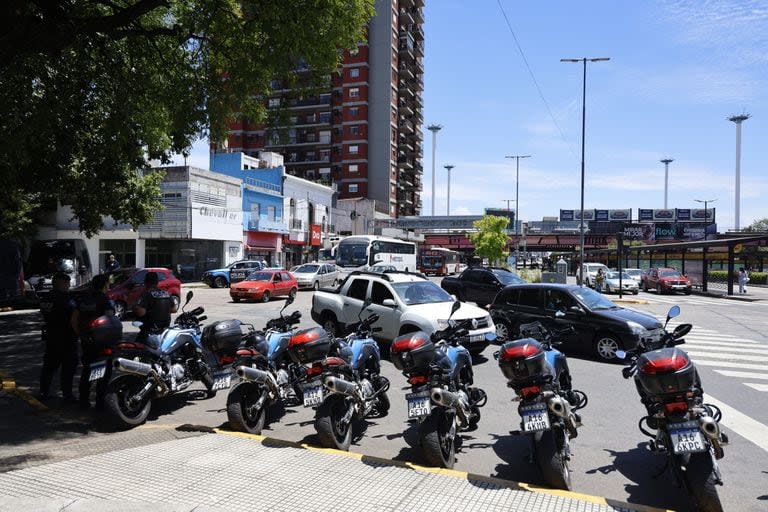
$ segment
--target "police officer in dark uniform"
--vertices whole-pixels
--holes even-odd
[[[175,313],[178,308],[171,296],[167,291],[158,288],[158,275],[154,272],[147,272],[144,282],[145,290],[139,299],[133,311],[142,322],[140,333],[138,339],[144,341],[151,334],[158,334],[171,325],[171,313]]]
[[[98,359],[98,348],[88,336],[88,327],[91,322],[102,315],[115,315],[115,306],[106,294],[109,284],[109,276],[105,274],[98,274],[91,282],[91,290],[89,294],[79,300],[72,315],[72,325],[81,340],[82,358],[82,368],[79,386],[79,399],[81,407],[86,408],[90,407],[90,365]],[[106,388],[106,379],[101,379],[97,387],[96,408],[102,408]]]
[[[74,374],[77,367],[77,336],[71,325],[71,316],[75,305],[69,294],[70,277],[63,273],[56,273],[52,279],[53,290],[40,301],[40,307],[44,320],[42,336],[45,343],[45,351],[40,379],[40,398],[47,399],[50,395],[50,388],[54,374],[60,366],[60,386],[62,395],[66,401],[74,401],[72,389]]]

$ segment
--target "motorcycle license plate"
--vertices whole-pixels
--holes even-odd
[[[229,389],[231,384],[232,376],[231,372],[221,372],[213,375],[213,380],[212,391],[216,391],[225,389]]]
[[[303,386],[303,403],[304,407],[312,407],[320,405],[323,400],[323,385],[317,380]]]
[[[428,390],[424,392],[406,394],[406,396],[408,411],[408,419],[419,418],[429,415],[431,411],[431,401]]]
[[[520,411],[522,418],[523,430],[526,432],[533,432],[549,430],[550,428],[550,423],[548,415],[548,411],[546,405],[542,403],[538,403],[520,407]]]
[[[706,446],[702,435],[696,422],[686,422],[688,423],[670,424],[668,428],[674,454],[685,454],[706,451]]]
[[[90,368],[89,381],[94,381],[100,379],[104,377],[106,373],[106,360],[98,363],[93,364]]]

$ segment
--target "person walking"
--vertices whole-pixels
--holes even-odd
[[[739,293],[743,293],[746,294],[747,292],[746,286],[749,281],[749,276],[747,272],[744,267],[740,267],[738,274]]]
[[[74,376],[77,366],[78,351],[77,346],[77,336],[70,321],[75,305],[69,296],[70,277],[63,273],[56,273],[52,279],[53,290],[40,302],[40,307],[44,320],[42,338],[45,343],[45,351],[40,378],[40,399],[50,399],[50,389],[54,374],[60,367],[60,388],[63,398],[68,401],[75,401],[72,389]]]
[[[603,286],[605,279],[605,275],[602,268],[599,268],[595,278],[595,288],[597,292],[602,293],[603,291]]]
[[[106,294],[109,284],[109,276],[105,274],[99,274],[92,279],[90,292],[78,301],[71,317],[71,324],[76,333],[80,337],[82,354],[82,366],[79,385],[79,398],[80,406],[86,409],[90,407],[90,375],[91,365],[98,360],[98,348],[88,335],[88,325],[99,316],[115,314],[115,306]],[[106,389],[106,379],[101,379],[97,385],[96,408],[102,408]]]

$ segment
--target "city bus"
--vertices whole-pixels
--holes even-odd
[[[417,272],[416,243],[378,236],[361,235],[347,237],[340,241],[335,250],[335,263],[341,272],[350,272],[354,270],[364,270],[368,267],[378,264],[394,266],[397,270]]]
[[[445,248],[434,247],[422,251],[420,255],[419,262],[420,271],[425,274],[446,275],[452,275],[458,273],[461,259],[461,253]]]

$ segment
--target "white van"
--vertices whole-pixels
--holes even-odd
[[[608,273],[609,269],[606,265],[599,263],[583,263],[582,266],[584,284],[590,288],[594,288],[594,280],[597,273],[599,269],[602,269],[604,273]]]

